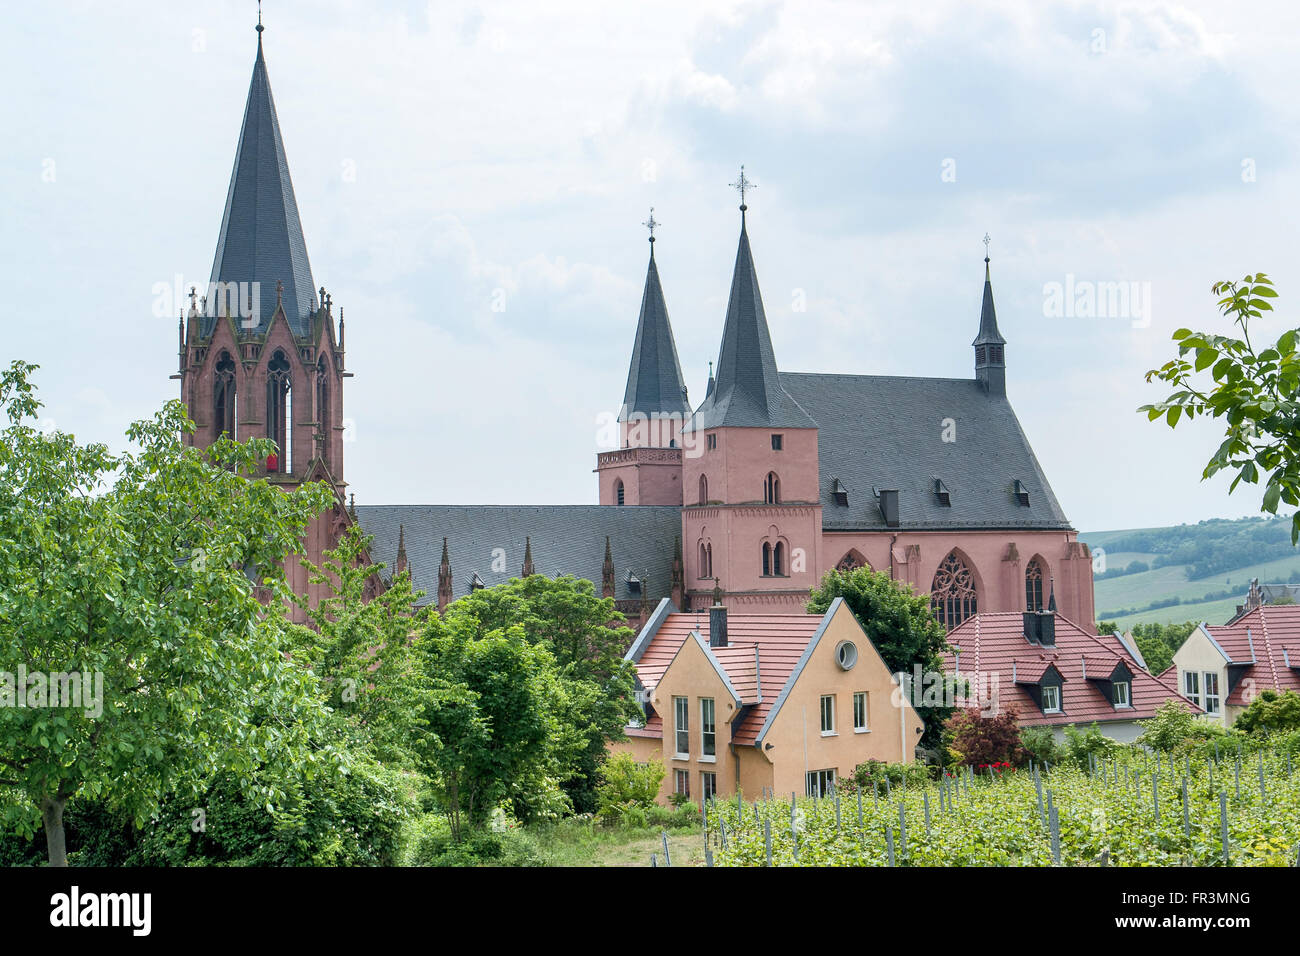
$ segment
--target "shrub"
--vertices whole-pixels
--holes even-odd
[[[930,779],[930,770],[927,765],[920,763],[888,763],[875,759],[870,759],[857,765],[852,775],[839,780],[838,785],[842,791],[853,793],[859,789],[866,791],[874,786],[883,788],[887,779],[891,787],[910,784],[919,785]]]
[[[1199,719],[1185,704],[1178,700],[1171,699],[1162,704],[1152,718],[1138,722],[1143,731],[1136,742],[1153,749],[1169,752],[1191,746],[1218,736],[1224,736],[1227,732],[1218,726]]]
[[[409,866],[463,867],[493,866],[510,867],[541,866],[543,861],[531,838],[519,829],[510,829],[500,832],[489,830],[473,830],[465,832],[460,843],[453,841],[449,827],[444,816],[429,814],[413,827],[415,840],[402,861]]]
[[[1300,729],[1300,694],[1289,690],[1281,694],[1271,689],[1266,689],[1260,693],[1240,715],[1234,723],[1234,728],[1246,734],[1285,732]]]
[[[994,717],[984,717],[977,706],[957,711],[949,720],[948,727],[952,734],[951,748],[961,754],[963,763],[974,766],[1004,763],[1020,766],[1027,763],[1029,756],[1021,741],[1017,710],[1010,706]]]
[[[1061,762],[1061,747],[1057,744],[1055,736],[1050,727],[1040,726],[1022,728],[1020,734],[1021,745],[1031,759],[1039,764],[1053,764]]]
[[[1100,731],[1098,724],[1094,722],[1087,730],[1081,730],[1073,724],[1066,726],[1064,730],[1065,738],[1064,756],[1068,757],[1080,770],[1088,770],[1093,758],[1100,759],[1108,757],[1117,751],[1120,745]]]
[[[597,786],[597,800],[599,811],[603,816],[614,808],[633,806],[648,808],[654,804],[666,771],[662,762],[654,761],[639,763],[627,751],[611,755],[604,764],[601,783]]]

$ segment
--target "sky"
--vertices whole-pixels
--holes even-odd
[[[346,478],[359,503],[594,503],[601,422],[621,404],[649,252],[643,222],[654,207],[656,256],[692,404],[699,405],[720,338],[739,228],[735,182],[741,163],[758,188],[748,195],[748,229],[779,367],[785,371],[972,377],[987,236],[1011,402],[1066,513],[1082,532],[1258,514],[1260,490],[1199,478],[1222,429],[1201,419],[1173,430],[1135,411],[1168,392],[1143,377],[1177,353],[1169,335],[1180,326],[1230,333],[1210,291],[1212,282],[1264,270],[1278,283],[1277,313],[1252,338],[1294,326],[1300,55],[1300,4],[1272,3],[817,2],[433,3],[267,0],[264,51],[314,275],[347,315]],[[256,47],[255,2],[210,2],[20,4],[7,11],[0,52],[9,92],[0,106],[0,361],[35,361],[45,424],[123,449],[125,428],[177,396],[176,290],[208,282]],[[1132,292],[1130,305],[1095,316],[1053,306],[1061,292],[1112,283]]]

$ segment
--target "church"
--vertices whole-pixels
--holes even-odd
[[[178,378],[200,448],[221,436],[272,438],[280,451],[264,461],[262,478],[287,489],[320,480],[335,489],[335,505],[313,524],[304,546],[315,563],[353,522],[373,537],[371,556],[391,573],[408,570],[424,602],[442,607],[473,590],[532,573],[585,577],[638,627],[665,596],[682,611],[711,606],[716,589],[740,613],[802,613],[809,591],[828,569],[868,566],[931,596],[933,609],[950,630],[978,612],[1040,610],[1053,594],[1061,614],[1090,628],[1094,618],[1092,558],[1065,515],[1007,398],[1007,344],[998,327],[987,254],[973,352],[973,376],[960,379],[780,371],[774,352],[745,218],[748,181],[741,170],[738,244],[717,360],[702,401],[693,407],[687,393],[654,252],[653,213],[645,285],[633,336],[628,302],[630,365],[619,417],[619,446],[596,455],[597,505],[448,505],[363,503],[344,479],[345,322],[326,290],[315,286],[267,72],[259,22],[257,51],[207,295],[194,294],[180,325]],[[289,584],[315,602],[320,596],[297,561],[290,561]]]

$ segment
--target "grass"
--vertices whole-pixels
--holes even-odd
[[[566,820],[558,823],[531,828],[527,831],[547,866],[562,867],[614,867],[649,866],[652,853],[657,855],[659,865],[664,865],[661,830],[649,828],[610,828],[588,820]],[[699,826],[668,831],[669,852],[674,866],[704,866],[705,843]]]

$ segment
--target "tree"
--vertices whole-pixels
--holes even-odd
[[[271,441],[219,441],[204,452],[184,444],[181,436],[194,430],[181,402],[173,401],[151,420],[134,423],[126,434],[138,450],[114,456],[105,445],[78,445],[72,435],[35,427],[39,407],[29,363],[15,362],[0,375],[0,407],[8,424],[0,433],[0,660],[19,671],[0,680],[0,697],[26,695],[26,706],[0,706],[0,812],[4,826],[28,837],[43,824],[50,865],[68,864],[62,817],[68,802],[85,796],[132,815],[138,826],[156,811],[163,796],[178,788],[198,793],[218,771],[228,771],[269,807],[282,797],[284,778],[338,767],[337,753],[308,746],[310,724],[325,715],[311,674],[286,661],[283,558],[299,550],[305,527],[331,500],[327,487],[309,484],[291,493],[245,477],[273,448]]]
[[[528,642],[519,626],[478,635],[475,617],[449,609],[445,617],[430,616],[415,649],[431,688],[414,748],[424,770],[436,784],[444,800],[454,840],[461,841],[466,826],[480,826],[494,805],[510,796],[515,783],[524,779],[541,784],[555,768],[560,727],[555,715],[557,701],[564,693],[555,678],[554,659],[545,646]]]
[[[1143,731],[1136,740],[1138,744],[1165,752],[1172,751],[1187,744],[1199,742],[1224,733],[1223,729],[1208,722],[1199,720],[1186,703],[1171,698],[1161,705],[1152,718],[1137,722]]]
[[[1178,344],[1178,357],[1146,373],[1146,381],[1159,380],[1177,387],[1163,402],[1140,407],[1152,421],[1163,417],[1171,428],[1200,414],[1226,420],[1224,439],[1204,467],[1202,480],[1224,470],[1236,471],[1229,489],[1231,493],[1241,483],[1254,484],[1265,481],[1261,510],[1276,515],[1280,503],[1300,506],[1300,357],[1296,349],[1300,329],[1289,329],[1273,344],[1257,349],[1250,339],[1249,322],[1272,310],[1269,300],[1278,296],[1270,279],[1261,272],[1236,281],[1220,281],[1212,286],[1220,312],[1240,328],[1241,338],[1179,328],[1171,336]],[[1300,540],[1300,510],[1292,515],[1291,544]],[[1205,383],[1202,376],[1208,370],[1210,381]]]
[[[1250,734],[1259,733],[1263,734],[1282,732],[1300,729],[1300,694],[1290,690],[1280,693],[1272,689],[1267,689],[1260,692],[1234,722],[1234,729]]]
[[[608,741],[622,739],[624,726],[642,713],[635,700],[633,667],[622,658],[634,635],[610,599],[596,596],[592,582],[567,575],[552,579],[536,574],[472,592],[453,603],[454,613],[476,620],[475,633],[481,635],[518,625],[527,641],[547,647],[553,656],[566,692],[557,702],[562,707],[557,715],[572,745],[560,781],[576,812],[594,812],[598,807],[597,784]]]
[[[979,707],[964,708],[951,715],[947,725],[951,738],[950,748],[960,755],[959,763],[977,767],[1003,763],[1019,766],[1027,761],[1028,753],[1021,743],[1018,711],[1010,705],[994,716],[983,716]]]
[[[849,571],[831,570],[824,575],[819,586],[812,590],[806,609],[809,613],[824,614],[836,597],[842,597],[891,673],[911,674],[918,663],[925,672],[938,673],[943,669],[943,651],[948,647],[944,626],[933,617],[928,597],[913,593],[909,587],[891,579],[887,573],[860,567]],[[931,747],[938,746],[943,723],[952,711],[950,706],[927,706],[921,709],[927,727],[921,741]]]

